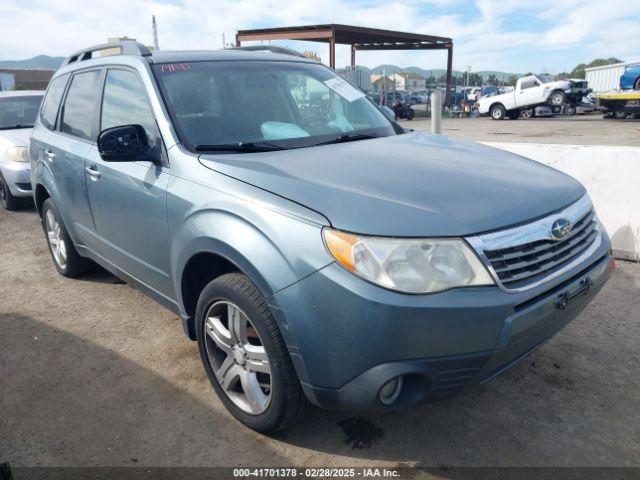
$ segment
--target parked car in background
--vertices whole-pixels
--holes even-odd
[[[387,106],[391,108],[395,102],[401,102],[405,103],[406,99],[404,93],[399,91],[389,91],[391,92],[386,92],[384,102],[381,102],[381,97],[380,93],[375,93],[369,96],[377,105],[383,105]]]
[[[404,95],[405,99],[409,103],[413,105],[420,104],[425,104],[429,102],[429,94],[425,91],[420,91],[418,92],[409,92]]]
[[[629,89],[640,90],[640,65],[634,65],[632,66],[627,66],[624,73],[620,79],[620,89],[626,90]]]
[[[550,75],[531,75],[520,78],[517,82],[515,90],[512,92],[480,98],[477,104],[480,115],[488,114],[495,120],[501,120],[507,117],[514,119],[519,118],[521,109],[529,109],[546,104],[552,107],[559,107],[568,103],[573,104],[579,103],[584,96],[591,92],[585,80],[564,80],[554,81]]]
[[[44,93],[43,91],[11,91],[7,92],[0,92],[0,205],[7,210],[15,210],[31,201],[32,191],[30,180],[29,136],[35,121]]]
[[[475,100],[479,98],[487,96],[491,96],[500,94],[498,87],[490,85],[480,87],[472,87],[466,92],[466,96],[468,100]]]
[[[197,52],[154,51],[132,41],[89,48],[71,55],[53,77],[30,141],[36,204],[56,270],[67,277],[81,276],[96,262],[141,290],[181,317],[186,335],[197,341],[203,366],[223,405],[243,424],[266,433],[285,428],[300,418],[310,403],[329,409],[392,411],[424,401],[444,398],[491,380],[542,345],[575,318],[606,282],[613,267],[609,240],[581,183],[545,165],[487,146],[402,129],[328,67],[296,55],[235,49]],[[115,47],[124,54],[92,57],[94,52]]]

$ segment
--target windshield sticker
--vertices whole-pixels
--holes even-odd
[[[353,102],[365,96],[364,92],[361,91],[354,87],[342,78],[336,77],[338,78],[333,78],[324,82],[325,85],[343,98],[349,102]]]
[[[160,66],[162,74],[163,73],[167,73],[182,72],[189,71],[191,67],[189,64],[163,64]]]

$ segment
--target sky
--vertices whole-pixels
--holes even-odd
[[[326,23],[339,23],[451,37],[454,42],[454,69],[493,70],[518,73],[570,71],[575,65],[600,57],[617,57],[627,61],[640,59],[640,0],[419,0],[389,1],[371,0],[208,0],[1,0],[0,5],[0,60],[26,59],[39,54],[63,56],[86,46],[105,42],[107,37],[128,36],[148,44],[152,44],[151,15],[157,16],[160,49],[221,49],[223,33],[230,42],[238,29],[287,26]],[[414,65],[424,68],[445,68],[446,52],[358,52],[357,63],[371,67],[385,63],[406,67]],[[328,62],[328,48],[323,44],[304,42],[287,43],[296,49],[314,51]],[[348,46],[337,46],[337,67],[348,65],[350,53]]]

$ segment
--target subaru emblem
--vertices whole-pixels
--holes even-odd
[[[556,240],[561,240],[567,236],[571,232],[572,225],[570,221],[564,218],[560,218],[553,223],[551,227],[551,236]]]

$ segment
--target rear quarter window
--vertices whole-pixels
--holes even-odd
[[[60,103],[63,93],[69,77],[69,73],[55,78],[51,81],[46,93],[44,101],[41,108],[40,118],[41,122],[46,128],[51,130],[54,129]]]

